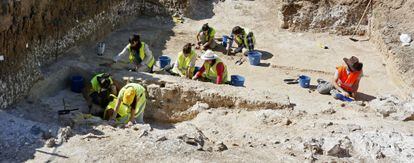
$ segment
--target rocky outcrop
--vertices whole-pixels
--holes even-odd
[[[329,32],[345,35],[352,34],[367,5],[369,0],[306,0],[292,1],[294,0],[283,0],[279,15],[281,22],[281,28],[293,31]],[[362,30],[360,30],[359,34],[364,34],[367,28],[368,23],[368,19],[364,19],[362,23]]]
[[[31,87],[40,77],[41,72],[40,68],[44,65],[51,63],[57,59],[62,52],[81,41],[98,40],[111,31],[117,26],[125,23],[143,14],[152,15],[166,15],[177,10],[184,10],[188,4],[188,0],[146,0],[142,1],[130,0],[73,0],[69,1],[25,0],[18,1],[10,0],[3,0],[0,5],[0,56],[4,56],[5,60],[0,61],[0,108],[4,108],[19,99],[23,98],[27,93]]]

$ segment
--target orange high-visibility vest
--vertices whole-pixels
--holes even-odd
[[[348,75],[347,72],[347,66],[339,66],[338,68],[337,66],[338,74],[338,81],[337,81],[341,88],[342,88],[346,91],[351,92],[354,90],[352,88],[353,86],[357,81],[362,72],[363,71],[351,72]]]

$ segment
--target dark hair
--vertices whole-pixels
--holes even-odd
[[[130,36],[129,41],[129,43],[133,43],[135,41],[140,42],[140,35],[136,34],[132,34],[134,35]]]
[[[233,28],[232,31],[233,34],[241,34],[243,30],[240,26],[237,26]]]
[[[99,85],[103,88],[104,88],[108,89],[110,86],[111,81],[110,83],[110,77],[111,75],[107,73],[104,73],[103,75],[97,78],[99,83],[101,84]]]
[[[192,48],[192,44],[190,43],[186,43],[188,44],[184,45],[183,49],[183,53],[186,54],[192,53],[191,52]]]
[[[210,28],[208,24],[209,23],[204,24],[202,27],[202,31],[208,31]]]

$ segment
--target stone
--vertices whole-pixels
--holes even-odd
[[[51,148],[55,146],[56,144],[56,142],[54,138],[51,138],[47,140],[46,141],[45,143],[46,147]]]
[[[160,137],[155,141],[158,142],[164,141],[168,140],[167,137],[163,136],[161,137]]]
[[[328,108],[330,109],[323,110],[322,113],[325,114],[329,114],[330,115],[336,113],[336,110],[332,108]]]
[[[351,155],[350,155],[348,150],[347,149],[341,148],[339,144],[337,144],[328,151],[328,155],[331,156],[341,158],[347,157],[351,157]]]
[[[214,151],[218,151],[219,152],[223,151],[228,150],[227,146],[222,142],[217,142],[214,147]]]
[[[323,150],[322,148],[324,140],[323,139],[317,140],[313,138],[312,139],[307,141],[303,143],[304,148],[304,152],[309,152],[313,155],[321,155],[323,154]]]
[[[68,127],[61,128],[59,129],[57,137],[57,144],[60,144],[64,142],[67,142],[71,136],[73,136],[72,130],[70,126],[66,126]]]

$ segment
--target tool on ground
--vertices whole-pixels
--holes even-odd
[[[354,38],[353,38],[356,34],[363,19],[364,18],[367,11],[372,2],[372,0],[370,0],[365,9],[364,12],[361,17],[355,30],[353,34],[349,39],[355,42],[360,41],[358,40]]]
[[[349,102],[355,101],[354,100],[339,93],[335,95],[336,97],[336,99],[338,99],[342,101]]]
[[[178,23],[184,23],[184,19],[179,13],[175,13],[174,15],[173,13],[172,19],[173,17],[173,22]]]
[[[59,115],[69,114],[71,111],[80,110],[78,109],[71,109],[67,110],[66,107],[67,109],[66,103],[64,98],[62,98],[63,108],[63,110],[59,110],[58,112],[58,116]]]
[[[299,83],[298,79],[299,80],[298,78],[294,79],[284,79],[283,81],[287,84],[298,84]]]
[[[68,114],[73,111],[80,110],[78,109],[70,109],[68,110],[59,110],[58,113],[59,115],[63,115]]]
[[[329,47],[321,43],[320,42],[319,47],[322,49],[329,49]]]
[[[237,64],[242,65],[240,63],[242,62],[243,58],[244,57],[241,58],[235,62],[236,66]]]

